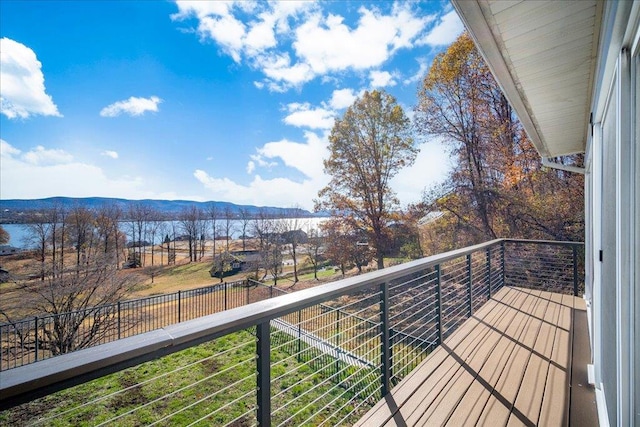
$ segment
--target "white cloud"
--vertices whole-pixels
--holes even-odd
[[[243,46],[242,41],[245,34],[245,25],[230,15],[224,15],[219,17],[206,16],[201,18],[198,29],[202,34],[207,34],[219,43],[223,48],[236,62],[240,62],[241,56],[241,50]]]
[[[302,104],[296,103],[292,103],[287,106],[289,113],[283,120],[286,124],[298,127],[307,127],[313,129],[328,129],[333,128],[335,112],[322,108],[313,108],[307,103]]]
[[[289,54],[285,52],[284,54],[265,55],[256,58],[255,63],[267,77],[267,82],[269,87],[279,92],[287,89],[291,86],[299,86],[313,79],[315,76],[310,66],[305,63],[299,63],[292,65]],[[278,90],[278,88],[283,88],[283,90]]]
[[[270,169],[278,164],[277,162],[269,162],[264,159],[260,154],[253,154],[249,156],[252,160],[253,165],[254,169],[257,162],[257,165],[263,168]]]
[[[146,182],[144,178],[139,176],[119,176],[115,179],[109,178],[103,169],[94,165],[85,163],[75,160],[73,155],[62,150],[56,149],[49,149],[41,146],[24,153],[4,140],[0,140],[0,194],[7,199],[18,198],[22,199],[50,197],[54,195],[73,197],[115,197],[135,199],[153,198],[158,199],[178,199],[178,194],[171,192],[155,192],[148,190],[151,183]],[[185,198],[184,193],[179,196]]]
[[[397,49],[410,47],[412,41],[426,25],[428,19],[414,16],[410,9],[395,7],[391,15],[383,15],[377,11],[361,7],[359,10],[360,16],[356,29],[351,29],[345,24],[343,17],[329,14],[326,18],[317,14],[296,29],[296,40],[293,45],[298,57],[312,68],[315,74],[324,74],[328,72],[349,69],[361,70],[382,65]]]
[[[251,160],[247,163],[247,165],[246,170],[247,174],[251,174],[254,172],[255,168],[255,162]]]
[[[306,143],[301,143],[289,141],[285,139],[275,142],[269,142],[257,150],[261,156],[271,159],[280,158],[286,166],[296,169],[311,179],[318,180],[324,176],[322,160],[328,157],[328,141],[326,136],[319,136],[313,132],[308,131],[304,133]]]
[[[398,197],[403,205],[419,201],[424,190],[440,183],[445,179],[446,175],[452,168],[452,161],[445,145],[441,142],[437,140],[432,140],[419,145],[420,151],[413,165],[410,167],[402,169],[390,182],[391,187],[397,192]]]
[[[44,76],[42,72],[42,65],[38,60],[34,51],[25,45],[5,37],[0,40],[0,112],[10,119],[18,118],[27,118],[31,115],[41,115],[62,117],[52,99],[46,92],[44,82]]]
[[[283,92],[293,87],[298,88],[316,77],[347,70],[363,70],[378,67],[388,60],[399,49],[409,48],[421,37],[428,24],[433,20],[434,16],[422,16],[412,8],[410,3],[395,3],[389,13],[385,14],[375,7],[369,9],[363,6],[358,11],[360,16],[354,27],[346,25],[342,16],[322,13],[322,3],[306,2],[262,2],[258,3],[236,2],[199,2],[177,1],[178,12],[171,17],[175,20],[197,19],[197,31],[202,41],[212,40],[237,63],[244,61],[251,67],[260,71],[266,76],[262,82],[254,82],[257,88],[267,87],[270,91]],[[252,7],[252,14],[247,17],[247,7]]]
[[[229,201],[238,204],[247,204],[259,206],[300,206],[305,209],[312,210],[313,206],[311,199],[316,196],[321,186],[309,179],[302,182],[297,182],[284,178],[264,179],[258,175],[247,185],[239,184],[227,178],[216,178],[201,170],[195,170],[194,176],[208,191],[213,199]]]
[[[347,108],[353,104],[357,97],[352,89],[345,88],[345,89],[334,90],[331,98],[328,104],[333,108],[337,110]]]
[[[133,96],[126,100],[116,102],[102,109],[100,113],[101,117],[116,117],[122,114],[127,114],[131,116],[139,116],[148,111],[155,112],[159,110],[158,105],[163,101],[158,97],[153,95],[149,98],[133,97]]]
[[[34,165],[43,166],[47,165],[66,164],[73,162],[73,156],[61,149],[47,149],[42,146],[37,146],[36,148],[27,152],[22,155],[23,160],[28,163]]]
[[[374,70],[369,73],[370,82],[370,86],[373,88],[395,86],[396,82],[393,75],[386,71],[382,71]]]
[[[316,197],[319,190],[327,184],[329,180],[324,174],[323,169],[322,159],[327,157],[327,136],[320,136],[313,132],[305,132],[306,142],[302,143],[285,140],[268,143],[257,149],[258,154],[252,156],[247,167],[247,172],[253,173],[257,167],[266,167],[276,163],[267,160],[279,159],[288,167],[296,170],[304,175],[305,179],[299,182],[291,179],[281,177],[270,179],[263,179],[258,173],[254,176],[252,181],[246,185],[239,184],[227,178],[220,178],[212,176],[202,170],[194,170],[194,177],[200,182],[211,192],[211,198],[230,201],[234,203],[273,206],[286,206],[299,205],[306,209],[313,209],[312,199]]]
[[[438,46],[451,44],[461,34],[464,29],[464,26],[457,14],[455,10],[451,10],[441,18],[437,25],[418,43],[421,44],[426,44],[434,46]]]
[[[277,45],[276,34],[281,34],[289,31],[289,20],[314,7],[313,2],[303,1],[295,1],[262,3],[242,1],[209,2],[197,1],[180,1],[176,2],[179,12],[170,16],[175,21],[182,21],[194,16],[198,21],[197,31],[203,41],[209,39],[213,40],[221,47],[222,51],[231,56],[235,62],[241,62],[243,56],[251,58],[261,55],[264,51]],[[243,22],[244,14],[249,14],[255,19],[247,19]]]
[[[18,155],[22,152],[20,150],[10,145],[9,143],[2,139],[0,139],[0,157],[5,158],[12,158]]]
[[[102,152],[101,155],[112,158],[113,159],[118,159],[119,155],[116,151],[108,150],[106,150]]]

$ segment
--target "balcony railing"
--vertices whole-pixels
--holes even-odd
[[[13,407],[29,401],[29,420],[34,423],[89,424],[190,425],[202,422],[217,425],[325,425],[352,424],[425,359],[438,345],[503,286],[537,287],[576,295],[581,290],[580,243],[506,240],[500,239],[281,296],[47,360],[0,373],[0,408],[0,422],[18,421],[25,412]]]
[[[0,323],[0,371],[40,361],[63,353],[67,353],[155,330],[174,324],[245,305],[272,297],[274,293],[270,288],[256,282],[250,284],[245,280],[221,283],[209,286],[103,305],[70,312],[34,316],[17,321]]]

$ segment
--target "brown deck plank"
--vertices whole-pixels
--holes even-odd
[[[413,395],[418,387],[423,387],[425,382],[431,377],[433,370],[442,367],[449,354],[442,347],[438,347],[420,367],[416,369],[394,389],[392,401],[381,401],[362,419],[355,425],[381,425],[388,421],[391,417],[395,408],[403,407]],[[509,306],[502,301],[516,305],[521,304],[526,296],[516,290],[505,288],[495,295],[495,299],[486,304],[470,319],[446,340],[448,346],[459,350],[461,345],[465,345],[465,340],[471,339],[470,335],[475,332],[474,328],[481,323],[476,319],[482,319],[486,322],[499,317]],[[401,418],[404,414],[398,414],[396,418]],[[434,377],[432,381],[438,379]]]
[[[512,309],[510,313],[508,312],[502,315],[497,323],[484,335],[480,344],[475,350],[472,355],[465,360],[458,359],[458,362],[464,365],[459,369],[463,372],[449,388],[443,396],[441,402],[436,402],[438,410],[428,411],[420,418],[419,425],[440,425],[447,422],[468,392],[469,388],[476,384],[480,384],[476,379],[489,358],[493,353],[498,343],[503,337],[499,331],[505,328],[512,322],[515,313]]]
[[[488,334],[491,332],[491,328],[481,323],[475,327],[472,339],[466,341],[466,345],[458,346],[454,349],[449,347],[450,343],[446,341],[442,348],[448,351],[449,356],[446,362],[448,366],[448,375],[437,377],[434,376],[424,383],[423,389],[429,391],[425,394],[415,394],[406,403],[406,409],[401,408],[400,412],[408,424],[415,425],[419,425],[419,421],[425,414],[429,415],[437,408],[444,408],[442,400],[445,396],[451,392],[451,389],[460,378],[465,378],[465,376],[460,362],[472,356]],[[494,319],[498,319],[500,316],[497,311],[491,315]],[[499,312],[503,312],[507,309],[503,306]]]
[[[454,412],[447,423],[454,426],[465,425],[475,425],[489,399],[498,379],[502,372],[502,368],[506,363],[516,344],[513,339],[505,334],[506,328],[501,325],[497,327],[501,335],[493,350],[482,367],[476,380],[467,391]],[[522,328],[527,319],[523,314],[512,310],[517,316],[517,320],[513,319],[504,319],[511,320],[509,324],[516,328]]]
[[[537,331],[540,321],[532,316],[528,316],[521,312],[526,318],[524,326],[520,330],[520,334],[508,335],[515,339],[517,342],[509,356],[496,383],[493,393],[483,410],[478,420],[478,425],[505,425],[509,417],[511,410],[511,406],[516,396],[524,375],[528,359],[529,352],[523,343],[526,341],[532,341]],[[543,300],[538,298],[534,298],[534,301],[529,300],[529,312],[533,311]],[[538,297],[539,293],[529,293],[532,297]]]
[[[585,335],[580,343],[575,343],[572,334],[575,328],[576,307],[581,307],[584,314],[584,301],[579,298],[535,290],[515,288],[503,288],[455,332],[442,345],[355,425],[378,426],[487,425],[491,426],[518,425],[565,426],[572,419],[582,425],[597,425],[597,416],[594,403],[592,411],[569,418],[572,393],[569,386],[580,388],[584,398],[576,400],[590,404],[594,398],[585,385],[582,372],[572,375],[572,347],[582,349],[586,343],[588,353],[588,338],[585,330],[581,332]]]
[[[512,411],[508,424],[509,426],[526,424],[533,425],[537,424],[543,400],[553,345],[559,312],[559,304],[553,300],[549,292],[545,292],[540,295],[547,304],[538,331],[538,335],[532,349],[524,376],[514,404],[517,412]],[[526,421],[518,417],[516,413],[525,417]],[[543,303],[537,307],[544,307]]]
[[[393,415],[391,409],[404,406],[406,402],[423,383],[432,376],[434,371],[439,370],[448,371],[448,365],[444,362],[450,357],[443,347],[438,347],[420,366],[413,371],[394,389],[393,398],[383,399],[354,425],[382,425]],[[474,328],[480,323],[476,317],[472,317],[447,339],[447,344],[455,349],[464,344],[466,339],[473,339]],[[482,317],[496,315],[502,307],[497,303],[503,299],[513,302],[522,296],[506,287],[504,291],[497,295],[495,301],[491,301],[486,304],[478,311],[477,315]],[[442,375],[447,374],[443,371]]]
[[[447,382],[443,388],[437,390],[437,398],[434,398],[427,408],[422,408],[424,412],[419,422],[411,418],[407,420],[411,424],[420,425],[428,420],[430,425],[436,425],[440,424],[439,420],[446,420],[449,416],[451,411],[455,406],[449,407],[441,402],[446,394],[450,393],[451,389],[459,378],[463,377],[463,382],[460,387],[460,391],[459,395],[449,399],[449,402],[453,402],[457,403],[468,388],[473,380],[473,376],[468,377],[460,374],[453,379],[453,382]],[[464,370],[465,360],[476,354],[479,344],[478,344],[471,354],[462,353],[458,354],[451,354],[456,358],[456,362],[459,370]],[[523,306],[528,306],[532,300],[531,296],[525,295],[525,299],[522,302]],[[482,335],[481,342],[486,338],[486,334],[494,331],[489,327],[482,325],[489,330]],[[508,305],[504,305],[505,312],[513,311]],[[427,400],[434,392],[432,389],[428,396],[424,396]],[[521,314],[518,310],[515,314]],[[510,327],[511,322],[508,322]]]

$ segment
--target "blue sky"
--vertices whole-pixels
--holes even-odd
[[[340,117],[362,91],[380,88],[394,95],[410,116],[416,101],[417,87],[434,57],[461,33],[463,26],[448,2],[363,2],[359,1],[305,2],[60,1],[0,1],[0,199],[95,196],[146,199],[218,200],[251,205],[312,208],[319,189],[329,181],[323,172],[322,159],[327,156],[327,139],[335,117]],[[394,177],[393,186],[403,204],[418,201],[423,189],[442,179],[451,161],[440,143],[418,139],[421,150],[415,165]]]

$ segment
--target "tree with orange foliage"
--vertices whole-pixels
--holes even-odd
[[[418,150],[410,133],[410,122],[403,110],[392,96],[384,92],[385,91],[366,92],[349,107],[342,118],[337,119],[329,137],[330,157],[324,161],[324,171],[332,177],[330,183],[319,192],[319,199],[316,203],[316,210],[325,209],[331,211],[332,216],[339,218],[353,230],[358,230],[366,233],[370,245],[375,249],[378,269],[382,269],[387,244],[389,237],[388,226],[399,203],[390,185],[390,181],[403,167],[411,165],[414,161]]]
[[[427,138],[439,138],[446,143],[457,161],[445,184],[425,194],[423,206],[429,210],[444,213],[437,221],[432,221],[432,226],[439,228],[440,239],[450,242],[439,250],[449,249],[448,245],[457,246],[499,237],[545,238],[581,240],[583,231],[582,198],[582,176],[542,168],[539,157],[523,128],[468,34],[464,32],[446,51],[436,56],[430,70],[419,88],[416,120],[418,131]],[[572,157],[563,160],[574,164],[580,158]],[[550,191],[559,192],[563,197],[550,197]]]

